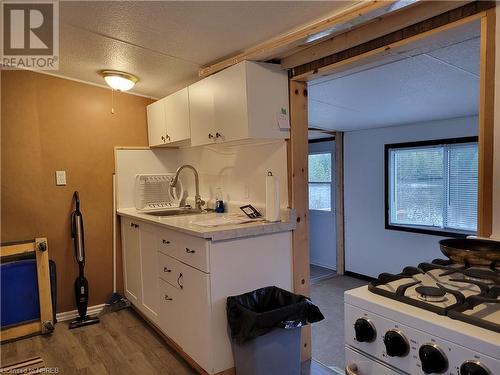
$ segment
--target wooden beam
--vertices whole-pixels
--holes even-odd
[[[336,271],[338,275],[343,275],[345,271],[345,254],[344,231],[344,182],[343,159],[343,146],[344,132],[335,132],[335,206],[336,228]]]
[[[322,19],[297,30],[279,36],[247,49],[231,57],[212,64],[199,70],[199,77],[205,77],[245,60],[268,60],[285,53],[298,46],[305,43],[308,38],[341,23],[352,21],[358,18],[367,16],[371,13],[384,8],[389,9],[394,1],[387,1],[376,0],[372,1],[363,1],[359,2],[353,6]]]
[[[35,321],[37,322],[33,322],[5,329],[2,330],[0,334],[2,343],[18,338],[27,336],[39,333],[42,325],[40,321]]]
[[[306,83],[290,81],[290,116],[291,126],[289,175],[291,175],[291,206],[296,210],[296,228],[292,234],[293,268],[293,284],[295,293],[308,296],[310,292],[309,221],[308,196],[308,141],[307,88]],[[301,349],[301,360],[305,361],[311,358],[311,336],[310,325],[302,328]]]
[[[440,32],[448,30],[480,18],[484,15],[486,10],[490,9],[495,6],[495,2],[485,1],[483,2],[474,2],[423,21],[417,23],[394,32],[322,58],[297,66],[292,69],[292,79],[307,80],[329,74],[332,67],[336,67],[352,63],[354,61],[363,60],[362,63],[365,64],[368,57],[381,58],[391,54],[394,49],[422,39]]]
[[[302,66],[300,70],[294,69],[295,73],[291,79],[298,81],[308,81],[312,80],[335,73],[378,61],[391,55],[397,54],[399,51],[403,51],[404,47],[412,43],[418,42],[433,35],[440,33],[482,18],[486,13],[482,12],[459,20],[412,36],[407,38],[404,38],[392,43],[382,44],[380,47],[372,49],[368,48],[368,52],[360,52],[361,48],[355,47],[347,53],[341,51],[334,60],[335,62],[328,64],[324,64],[318,60],[320,67]]]
[[[412,7],[402,9],[398,12],[390,13],[381,17],[379,17],[365,25],[347,31],[316,44],[284,57],[281,60],[281,66],[285,69],[290,69],[353,47],[375,39],[412,25],[453,9],[457,8],[470,2],[471,1],[426,1],[416,4]]]
[[[3,257],[28,253],[34,252],[35,250],[35,242],[31,241],[33,242],[27,242],[9,245],[9,244],[2,245],[0,248],[0,256]]]
[[[479,147],[478,194],[478,235],[488,237],[492,234],[493,198],[493,176],[494,128],[495,60],[495,7],[485,12],[481,20],[480,74],[480,92],[479,115],[479,139],[478,143]]]

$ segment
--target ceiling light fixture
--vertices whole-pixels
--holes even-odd
[[[140,80],[135,76],[129,73],[119,71],[111,70],[101,70],[100,73],[106,82],[113,90],[122,91],[128,91]]]

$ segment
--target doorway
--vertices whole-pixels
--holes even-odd
[[[308,150],[308,168],[309,174],[308,178],[310,225],[310,234],[309,239],[310,255],[311,283],[313,284],[331,277],[335,275],[336,265],[336,231],[335,208],[335,142],[333,138],[329,137],[327,138],[310,140]]]

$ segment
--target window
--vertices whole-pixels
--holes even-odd
[[[386,166],[386,228],[450,236],[461,236],[476,233],[477,227],[478,158],[477,137],[387,145],[385,146]]]
[[[332,209],[331,199],[332,195],[331,189],[332,181],[332,155],[331,151],[326,153],[320,153],[310,154],[308,159],[309,177],[309,209],[314,210],[331,211]]]

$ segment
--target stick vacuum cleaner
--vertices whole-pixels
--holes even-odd
[[[73,198],[75,205],[75,209],[72,213],[71,218],[71,232],[75,250],[75,255],[79,268],[79,274],[75,281],[75,296],[79,317],[69,324],[69,329],[76,328],[93,324],[99,323],[99,318],[87,315],[88,299],[89,294],[88,287],[88,282],[84,275],[85,258],[83,218],[80,209],[80,203],[78,191],[74,191]]]

